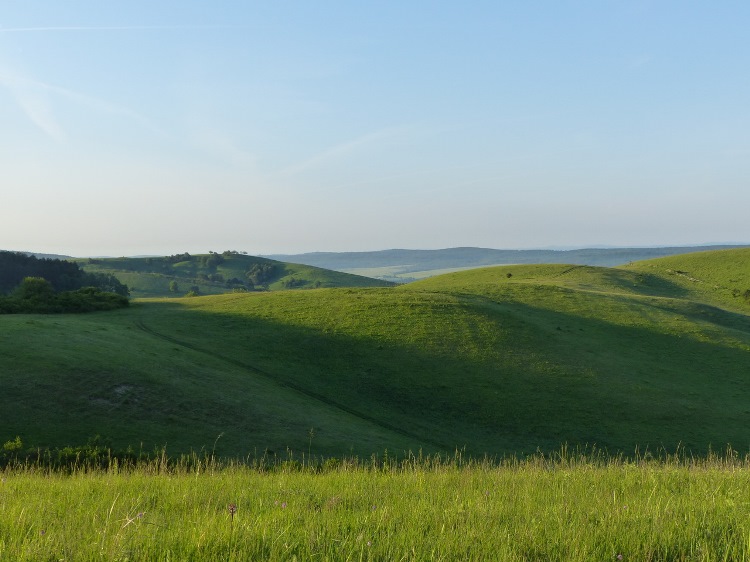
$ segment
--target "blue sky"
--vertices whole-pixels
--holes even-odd
[[[750,241],[750,34],[750,3],[670,1],[411,2],[91,1],[28,0],[0,2],[0,248],[82,256],[193,253],[234,249],[256,254],[474,246],[505,248],[674,245]]]

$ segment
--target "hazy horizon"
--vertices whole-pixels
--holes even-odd
[[[92,254],[50,253],[26,249],[0,248],[0,251],[7,251],[41,255],[54,255],[72,258],[130,258],[163,257],[177,254],[188,253],[192,255],[202,255],[214,252],[221,253],[228,250],[261,257],[290,256],[300,256],[308,254],[380,253],[406,251],[434,251],[464,249],[473,249],[497,251],[549,251],[570,252],[582,250],[615,250],[638,249],[681,248],[698,248],[750,246],[748,242],[718,242],[714,243],[677,245],[625,246],[596,245],[563,247],[555,246],[524,248],[497,248],[470,246],[452,246],[440,248],[415,248],[399,247],[370,250],[348,250],[340,251],[318,250],[294,253],[285,252],[263,253],[255,253],[236,248],[224,248],[220,250],[211,249],[207,250],[178,250],[162,253],[140,254]]]
[[[5,5],[0,16],[0,248],[77,256],[129,256],[238,250],[257,255],[466,247],[513,249],[693,246],[750,242],[746,216],[750,203],[750,114],[749,39],[745,28],[750,4],[735,2],[699,4],[642,1],[442,4],[421,2],[359,5],[336,1],[302,5],[185,1],[176,9],[139,0],[119,6],[86,0],[38,1]]]

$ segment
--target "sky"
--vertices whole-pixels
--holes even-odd
[[[159,255],[231,250],[262,254],[474,246],[505,249],[688,245],[750,242],[750,1],[454,1],[305,2],[203,1],[0,0],[0,248],[78,256]]]

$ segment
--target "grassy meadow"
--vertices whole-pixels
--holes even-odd
[[[638,262],[618,268],[559,265],[516,265],[455,272],[396,287],[343,287],[229,293],[187,298],[135,299],[127,309],[89,314],[0,315],[1,442],[9,463],[0,472],[0,560],[560,560],[714,561],[750,559],[750,328],[750,250],[727,250]],[[94,465],[87,456],[56,471],[37,458],[66,451],[69,462],[86,442],[102,455]],[[109,448],[153,455],[132,466],[110,455]]]
[[[211,464],[165,470],[157,461],[135,470],[81,471],[68,475],[25,467],[0,472],[0,559],[20,562],[46,560],[94,561],[99,560],[476,560],[588,562],[592,560],[683,561],[734,561],[750,559],[750,464],[734,455],[696,459],[673,457],[657,460],[570,456],[564,454],[502,463],[464,462],[456,458],[413,458],[352,462],[320,472],[303,469],[270,471],[246,466],[217,467]]]
[[[337,456],[366,455],[385,450],[496,456],[557,450],[561,443],[594,446],[612,453],[683,448],[696,454],[729,446],[741,451],[750,450],[750,300],[743,295],[750,276],[750,250],[728,250],[643,262],[622,268],[552,265],[509,266],[458,272],[390,288],[342,288],[223,294],[193,298],[136,299],[127,310],[81,315],[8,315],[1,317],[0,348],[5,406],[0,412],[1,440],[20,436],[27,448],[82,444],[97,434],[114,447],[144,450],[166,447],[172,454],[211,450],[224,457],[300,454]]]

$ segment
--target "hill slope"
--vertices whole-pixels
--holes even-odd
[[[452,451],[456,446],[476,455],[555,449],[562,443],[599,445],[611,451],[683,446],[698,453],[730,444],[747,451],[750,419],[750,303],[741,297],[726,297],[722,284],[734,279],[741,287],[750,266],[750,250],[696,254],[687,261],[669,257],[615,269],[565,265],[528,265],[479,269],[437,277],[394,288],[330,289],[218,295],[189,299],[136,301],[129,310],[79,317],[24,316],[1,319],[0,353],[7,358],[1,375],[5,398],[0,423],[10,438],[20,434],[26,441],[42,444],[75,442],[97,433],[110,436],[116,444],[168,445],[174,450],[215,446],[221,455],[291,449],[337,455],[413,449]],[[698,283],[668,271],[711,272],[714,283]]]
[[[744,305],[750,302],[750,262],[747,249],[729,249],[720,251],[700,252],[634,263],[624,266],[626,270],[641,272],[647,275],[658,275],[696,299],[707,300],[722,306],[735,307],[745,310]]]
[[[407,282],[456,270],[506,264],[543,264],[548,263],[590,265],[609,267],[622,265],[631,262],[678,254],[735,247],[739,246],[708,246],[704,247],[612,248],[597,248],[566,250],[509,250],[471,247],[463,247],[434,250],[417,250],[397,249],[367,252],[321,252],[292,255],[275,255],[266,257],[290,262],[299,263],[399,282]]]
[[[297,288],[390,286],[390,282],[318,268],[313,266],[293,264],[231,252],[197,255],[183,254],[161,257],[129,258],[93,258],[76,260],[87,272],[111,274],[127,285],[133,297],[169,297],[182,296],[191,291],[200,294],[220,294],[241,290],[275,290]]]

